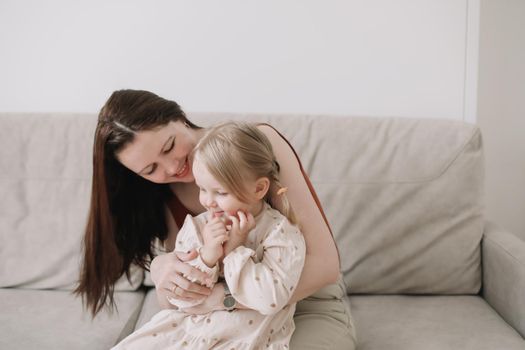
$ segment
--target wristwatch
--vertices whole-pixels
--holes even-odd
[[[227,311],[231,311],[230,312],[234,310],[236,305],[236,301],[235,299],[232,295],[226,282],[226,281],[223,282],[225,297],[224,295],[223,304]]]

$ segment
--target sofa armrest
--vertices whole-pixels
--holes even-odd
[[[517,237],[492,223],[486,222],[482,243],[483,288],[483,297],[504,319],[525,338],[525,242]]]

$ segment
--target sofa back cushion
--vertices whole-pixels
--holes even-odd
[[[483,224],[481,194],[483,176],[480,131],[473,125],[444,120],[328,117],[324,116],[258,115],[192,113],[188,116],[199,125],[208,125],[225,120],[244,120],[270,123],[285,135],[295,148],[321,200],[339,247],[342,269],[348,293],[437,293],[442,294],[477,293],[480,286],[480,243]],[[77,280],[82,236],[87,216],[91,184],[92,162],[91,152],[96,120],[96,115],[60,114],[0,114],[0,197],[2,201],[0,213],[0,287],[51,288],[72,288]],[[131,286],[123,279],[117,289],[135,289],[142,280],[142,271],[134,270]]]
[[[480,132],[476,126],[457,121],[424,119],[337,117],[320,116],[193,114],[190,119],[207,125],[211,120],[238,119],[269,122],[285,135],[296,149],[321,201],[339,248],[342,270],[348,293],[474,294],[479,292],[481,280],[480,245],[483,227],[482,205],[483,163]]]
[[[44,289],[72,289],[78,280],[81,257],[81,242],[87,217],[91,187],[92,161],[91,155],[96,119],[95,115],[65,114],[5,114],[0,114],[0,196],[1,200],[0,221],[0,287],[14,287]],[[143,274],[139,269],[134,269],[131,286],[124,278],[119,283],[116,290],[130,290],[140,286]]]

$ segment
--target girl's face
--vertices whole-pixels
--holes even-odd
[[[128,145],[117,154],[117,159],[127,168],[146,179],[156,183],[193,182],[192,163],[190,155],[198,140],[201,134],[200,130],[196,130],[185,126],[184,122],[178,121],[169,123],[153,130],[141,131],[137,133],[132,143]]]
[[[199,201],[213,217],[236,216],[238,211],[249,212],[256,216],[262,207],[262,202],[258,195],[258,181],[245,180],[245,186],[247,190],[247,202],[243,202],[226,189],[220,182],[216,180],[197,156],[193,162],[193,173],[195,178],[195,182],[199,188]]]

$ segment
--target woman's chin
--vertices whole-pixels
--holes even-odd
[[[178,179],[173,179],[175,180],[170,182],[172,183],[193,183],[195,181],[193,177],[184,177],[186,178]]]
[[[171,177],[168,181],[168,183],[191,183],[195,181],[193,174],[190,171],[189,173],[184,175],[185,176],[179,176],[181,177],[175,176]]]

